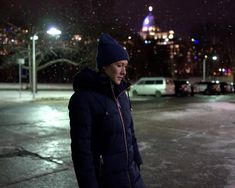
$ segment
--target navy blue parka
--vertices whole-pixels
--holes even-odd
[[[133,122],[130,110],[130,104],[125,92],[125,91],[129,86],[126,82],[122,81],[120,85],[116,85],[107,77],[101,76],[100,74],[89,69],[85,69],[76,75],[73,85],[75,93],[70,98],[69,107],[71,144],[72,158],[79,188],[143,188],[144,184],[139,172],[139,166],[141,165],[142,161],[138,148],[133,126]]]

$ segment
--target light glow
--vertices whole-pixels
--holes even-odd
[[[174,37],[173,33],[172,35],[171,33],[168,37],[169,39],[173,39]]]
[[[213,60],[215,61],[219,58],[217,56],[213,56],[212,59]]]
[[[38,36],[36,35],[32,36],[29,38],[32,40],[38,40]]]
[[[58,35],[60,35],[62,32],[56,28],[54,27],[50,28],[47,32],[48,34],[53,36]]]

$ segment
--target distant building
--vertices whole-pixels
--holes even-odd
[[[151,59],[148,63],[147,61],[148,66],[152,73],[149,74],[153,75],[151,74],[157,75],[161,75],[163,76],[167,74],[167,76],[173,76],[178,72],[176,63],[173,61],[174,57],[178,56],[180,52],[180,46],[175,37],[175,33],[173,30],[165,31],[161,31],[160,27],[157,26],[155,17],[152,13],[153,7],[150,6],[148,15],[145,18],[143,22],[141,30],[139,33],[140,36],[146,45],[152,45],[153,47],[153,55],[155,54],[156,56],[160,56],[162,57],[150,58]],[[155,60],[157,62],[153,62],[153,59]]]
[[[0,27],[0,55],[3,56],[9,55],[10,51],[11,51],[13,46],[19,46],[26,43],[25,38],[26,37],[21,37],[28,33],[28,30],[26,29],[21,28],[9,23],[6,24]]]
[[[155,22],[155,18],[152,14],[152,11],[153,9],[150,5],[149,9],[149,13],[145,18],[143,22],[141,31],[139,33],[142,39],[147,41],[148,43],[148,40],[156,40],[157,45],[166,45],[173,44],[174,35],[174,31],[173,30],[165,31],[164,32],[157,26],[156,26]]]

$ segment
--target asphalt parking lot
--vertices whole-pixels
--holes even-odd
[[[235,99],[233,95],[219,96],[200,96],[191,97],[167,97],[156,99],[152,97],[144,97],[132,98],[133,114],[139,146],[144,162],[141,171],[145,181],[146,187],[163,188],[235,188],[235,120],[234,114],[235,110]],[[35,101],[28,100],[18,101],[1,101],[0,112],[0,146],[0,187],[9,188],[17,188],[21,187],[28,188],[52,188],[57,187],[66,188],[77,187],[70,155],[70,143],[67,104],[69,95],[62,95],[58,98],[41,98]]]

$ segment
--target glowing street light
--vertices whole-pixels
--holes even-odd
[[[54,36],[57,36],[61,34],[62,32],[56,28],[54,27],[50,28],[48,31],[47,29],[47,34]]]
[[[32,41],[32,85],[33,99],[35,99],[36,87],[37,84],[36,83],[37,74],[36,67],[36,40],[38,40],[38,36],[36,35],[40,32],[37,32],[32,36],[30,38]],[[59,30],[53,27],[51,28],[47,31],[47,34],[54,36],[59,36],[62,32]]]
[[[217,56],[212,56],[212,60],[216,61],[218,58]]]

